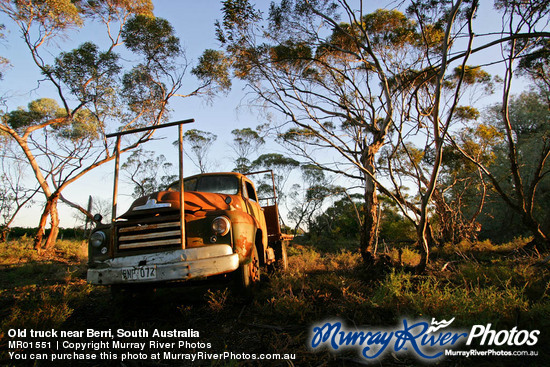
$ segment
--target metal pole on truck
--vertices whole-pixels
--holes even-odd
[[[179,182],[180,204],[180,228],[182,249],[185,249],[186,246],[185,241],[186,236],[185,235],[185,211],[184,204],[185,206],[184,195],[183,168],[183,130],[182,125],[178,125],[178,139],[179,161]]]
[[[115,168],[114,179],[113,198],[111,222],[111,233],[115,235],[115,224],[117,216],[116,212],[117,206],[118,184],[119,179],[120,157],[120,152],[121,136],[141,132],[145,132],[178,125],[178,133],[179,166],[180,210],[180,220],[181,240],[182,248],[185,248],[185,239],[184,196],[183,173],[183,131],[182,124],[194,123],[195,119],[188,119],[179,121],[147,127],[123,131],[106,135],[107,138],[116,137],[115,158]],[[114,242],[116,235],[111,236]]]

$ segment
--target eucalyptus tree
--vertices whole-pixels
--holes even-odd
[[[285,188],[293,170],[300,166],[300,162],[292,158],[279,153],[267,153],[262,154],[251,163],[251,170],[271,170],[273,173],[273,177],[277,196],[280,201],[284,202],[286,197],[286,192]],[[266,174],[263,178],[263,184],[257,189],[260,191],[266,191],[265,188],[269,191],[263,194],[273,193],[271,188],[273,185],[271,174]]]
[[[233,136],[233,143],[230,145],[235,154],[235,165],[234,172],[246,173],[250,172],[251,164],[252,154],[257,152],[260,147],[265,144],[265,138],[260,134],[261,130],[261,125],[255,129],[249,128],[235,129],[230,132]]]
[[[15,149],[14,143],[4,137],[0,141],[0,224],[0,241],[5,241],[9,232],[10,227],[18,214],[22,209],[33,204],[33,198],[40,189],[36,187],[29,187],[26,181],[27,173],[27,166],[21,156]]]
[[[397,111],[395,122],[394,138],[386,146],[379,157],[379,166],[393,185],[392,191],[406,209],[403,213],[419,228],[426,226],[421,235],[429,245],[459,242],[462,238],[475,236],[476,225],[475,221],[483,206],[485,194],[485,186],[479,170],[472,171],[470,166],[460,166],[464,162],[451,148],[446,136],[449,130],[471,125],[479,116],[479,112],[472,104],[484,95],[491,94],[494,86],[494,80],[490,75],[479,67],[473,67],[463,64],[443,74],[432,72],[426,73],[420,82],[411,81],[411,87],[402,89],[395,103]],[[473,215],[464,216],[461,199],[468,188],[470,193],[476,192],[470,199],[474,200],[480,197],[478,209]],[[471,138],[469,145],[472,149],[473,139],[479,138],[481,130],[470,130]],[[408,190],[414,187],[414,195],[410,198]],[[432,208],[434,215],[429,218],[428,208]],[[418,78],[417,73],[410,74]],[[475,191],[473,187],[482,188]],[[439,76],[442,80],[436,81]]]
[[[175,97],[197,95],[213,87],[213,79],[206,79],[187,93],[182,94],[183,78],[187,66],[180,43],[171,26],[166,20],[154,17],[150,0],[113,0],[81,2],[66,0],[47,2],[31,0],[0,2],[0,9],[11,21],[7,26],[17,28],[40,77],[39,86],[48,84],[51,89],[44,91],[40,88],[34,93],[48,93],[56,98],[40,98],[29,103],[28,107],[11,110],[3,116],[0,130],[11,138],[19,146],[46,200],[35,242],[35,248],[54,246],[58,231],[59,220],[57,202],[63,200],[62,191],[89,171],[113,159],[115,155],[112,143],[106,137],[106,130],[121,130],[157,124],[166,119],[168,102]],[[91,41],[86,41],[73,50],[58,53],[56,43],[71,35],[73,30],[89,24],[103,24],[105,32],[101,47]],[[126,141],[121,151],[127,151],[150,139],[153,133],[144,133]],[[52,229],[44,245],[42,243],[44,230],[49,217]],[[126,49],[124,59],[132,61],[125,63],[117,52],[123,44]],[[83,207],[75,205],[82,212],[90,215]]]
[[[399,12],[387,11],[366,15],[328,1],[298,1],[273,2],[266,20],[248,1],[223,1],[224,20],[218,24],[218,35],[236,76],[246,80],[258,103],[274,109],[283,115],[292,127],[281,132],[280,136],[295,154],[324,169],[363,182],[365,204],[361,250],[365,258],[374,238],[377,206],[375,156],[385,140],[392,122],[393,106],[389,81],[389,44],[393,43],[400,52],[392,56],[401,62],[411,47],[412,24]],[[337,156],[327,161],[315,153],[327,148]],[[346,24],[340,21],[340,11],[346,18]]]
[[[329,198],[343,192],[343,189],[332,185],[322,169],[311,164],[300,165],[301,177],[301,185],[297,183],[292,186],[289,196],[289,217],[293,222],[294,228],[293,232],[296,235],[300,229],[307,228],[308,232],[312,228],[312,224],[319,215],[323,205]]]
[[[503,165],[490,165],[471,154],[455,142],[455,146],[464,156],[481,170],[500,198],[515,212],[520,216],[522,224],[531,231],[535,239],[533,243],[547,247],[550,240],[550,229],[543,225],[544,218],[539,215],[538,191],[549,173],[548,160],[550,153],[550,140],[548,134],[548,117],[547,113],[549,89],[548,69],[548,52],[546,48],[550,34],[547,29],[550,18],[550,4],[545,1],[512,2],[499,0],[494,3],[502,14],[502,33],[501,52],[504,69],[502,88],[502,102],[493,110],[498,112],[489,120],[489,124],[496,127],[503,137],[500,149],[506,169],[502,169]],[[518,77],[523,75],[530,78],[536,86],[536,97],[532,95],[522,95],[516,98],[512,97],[513,87]]]
[[[456,162],[463,161],[462,165],[480,170],[491,189],[488,193],[488,205],[482,216],[482,223],[485,236],[490,235],[499,240],[510,240],[515,237],[533,234],[535,238],[534,244],[545,246],[549,233],[548,220],[550,213],[545,204],[548,200],[548,195],[550,188],[550,168],[544,157],[548,156],[550,133],[550,115],[544,91],[533,90],[510,97],[508,112],[510,126],[514,135],[514,143],[517,160],[517,176],[521,177],[523,197],[518,195],[511,169],[509,144],[506,138],[506,127],[502,115],[502,103],[492,105],[476,125],[466,128],[454,137],[457,147],[456,154],[462,154]],[[478,154],[485,149],[484,155]],[[526,216],[532,217],[527,220]],[[514,225],[510,226],[511,221]]]
[[[427,88],[428,83],[440,90],[447,68],[446,58],[455,34],[451,30],[462,2],[458,2],[454,7],[440,7],[448,17],[431,19],[413,11],[410,17],[397,10],[382,9],[369,13],[365,12],[362,2],[289,0],[272,3],[266,18],[246,0],[227,1],[223,2],[224,20],[217,24],[218,35],[236,76],[246,80],[258,104],[267,106],[280,113],[291,127],[281,130],[280,138],[297,154],[322,169],[350,178],[360,184],[364,201],[361,224],[361,252],[365,260],[373,259],[370,251],[376,238],[378,190],[393,198],[401,207],[404,213],[408,212],[403,198],[381,184],[377,170],[376,158],[383,146],[398,127],[395,115],[406,116],[408,106],[396,104],[400,95],[403,101],[418,88]],[[410,218],[416,222],[426,263],[428,250],[426,238],[427,212],[438,170],[429,179],[429,188],[418,218]],[[439,125],[439,108],[433,108],[425,115],[433,118],[437,144],[441,148],[445,133]],[[437,95],[434,106],[440,106]]]
[[[190,147],[191,153],[185,150],[185,154],[189,157],[201,173],[208,172],[210,164],[208,159],[208,155],[212,145],[216,141],[217,137],[215,134],[195,129],[191,129],[186,131],[183,137],[184,141],[188,143]]]
[[[133,192],[132,197],[137,198],[165,189],[177,179],[178,175],[174,173],[173,166],[166,158],[163,154],[157,155],[151,151],[147,151],[140,147],[134,149],[124,164],[122,164],[121,169],[127,180],[133,187]]]
[[[368,13],[362,1],[354,2],[343,0],[283,0],[272,3],[266,16],[246,0],[225,0],[223,4],[224,19],[217,23],[217,35],[224,49],[224,57],[218,67],[232,69],[235,77],[245,80],[254,104],[275,110],[281,116],[280,137],[295,153],[317,166],[360,183],[364,200],[361,227],[361,253],[366,260],[371,259],[370,251],[376,236],[378,191],[392,199],[416,228],[422,256],[419,271],[425,267],[429,258],[431,209],[433,202],[444,204],[441,186],[442,168],[450,136],[461,121],[461,114],[469,105],[467,92],[480,83],[490,84],[479,65],[471,65],[471,55],[508,42],[526,42],[546,35],[536,28],[482,33],[475,31],[479,2],[456,0],[436,1],[420,0],[402,4],[404,12],[394,9],[381,9]],[[383,146],[390,143],[388,156],[400,156],[408,161],[409,179],[399,175],[389,165],[383,173],[390,179],[381,182],[377,160]],[[497,2],[497,6],[513,6],[533,9],[547,2]],[[415,193],[412,200],[401,189],[408,185]],[[494,52],[492,62],[503,62],[502,54]],[[525,9],[521,22],[530,22],[531,17]],[[422,159],[418,160],[414,149],[417,143]]]

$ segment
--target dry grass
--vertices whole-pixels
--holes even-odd
[[[2,283],[0,294],[0,308],[2,312],[2,319],[0,323],[0,337],[10,328],[31,328],[38,329],[57,328],[64,323],[71,314],[76,306],[84,301],[93,288],[83,280],[87,255],[81,242],[59,241],[56,249],[39,255],[33,248],[31,239],[24,237],[17,241],[10,241],[0,244],[0,268]]]
[[[333,249],[327,253],[307,245],[289,247],[289,271],[285,273],[262,274],[262,283],[253,301],[243,300],[231,291],[230,284],[219,283],[197,287],[168,288],[142,294],[123,307],[112,303],[106,287],[93,287],[86,284],[82,243],[61,242],[58,250],[44,259],[37,256],[29,247],[29,240],[2,247],[2,289],[0,294],[1,324],[2,332],[14,327],[42,329],[57,328],[78,330],[90,327],[101,329],[122,327],[130,329],[147,328],[200,330],[201,340],[211,342],[213,351],[295,353],[294,366],[319,366],[322,360],[325,366],[350,366],[358,355],[346,353],[333,354],[328,352],[313,353],[306,348],[308,333],[313,324],[329,319],[339,318],[349,325],[393,326],[401,317],[449,319],[456,316],[456,324],[465,326],[489,322],[496,326],[550,330],[550,269],[537,264],[538,258],[518,251],[525,239],[501,247],[485,242],[448,247],[435,253],[428,273],[420,276],[405,271],[407,265],[415,265],[419,256],[416,251],[404,247],[401,257],[405,267],[393,269],[387,265],[370,268],[364,267],[358,251]],[[203,365],[235,365],[256,366],[251,361],[229,364],[209,362]],[[417,360],[400,357],[399,365],[415,365]],[[472,361],[453,359],[452,366],[470,365]],[[540,346],[550,342],[547,335],[541,335]],[[392,251],[387,254],[397,263],[398,251]],[[512,365],[519,361],[511,359],[505,362]],[[393,364],[391,358],[384,363]]]

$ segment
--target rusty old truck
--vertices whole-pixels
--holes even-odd
[[[249,176],[233,172],[200,174],[183,179],[181,168],[179,180],[164,190],[136,199],[124,214],[117,216],[114,212],[110,223],[101,224],[101,218],[96,217],[97,225],[90,236],[88,248],[89,252],[87,279],[91,284],[121,286],[138,284],[182,281],[207,278],[224,274],[234,279],[238,285],[247,288],[260,280],[261,268],[287,268],[286,244],[292,237],[281,233],[275,190],[272,197],[267,198],[267,205],[261,206],[255,187]],[[117,186],[115,178],[114,196],[116,197]],[[116,199],[112,207],[116,213]]]

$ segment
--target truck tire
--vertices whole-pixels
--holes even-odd
[[[260,263],[259,258],[256,247],[254,245],[250,262],[245,264],[241,264],[239,268],[239,272],[238,281],[240,282],[239,287],[244,290],[249,290],[253,285],[257,284],[260,280]]]
[[[273,247],[276,263],[275,261],[275,266],[279,271],[286,272],[288,269],[288,259],[287,254],[286,241],[278,241]]]

